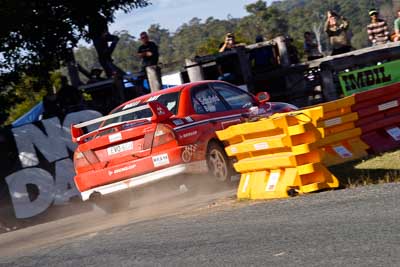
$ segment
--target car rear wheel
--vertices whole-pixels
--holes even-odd
[[[230,160],[226,154],[223,147],[218,143],[213,141],[209,144],[206,157],[207,163],[209,169],[209,173],[213,176],[219,181],[224,182],[231,182],[231,177],[234,173]]]

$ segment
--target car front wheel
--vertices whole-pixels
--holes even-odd
[[[215,177],[218,181],[225,182],[231,182],[231,177],[234,173],[231,163],[222,146],[216,142],[212,141],[209,145],[207,151],[207,163],[209,170],[210,174]]]

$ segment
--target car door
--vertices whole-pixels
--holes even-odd
[[[241,89],[226,83],[216,82],[211,84],[213,89],[223,100],[228,106],[232,114],[239,114],[243,115],[248,114],[250,109],[253,107],[258,107],[259,104],[253,96],[245,91]],[[242,115],[241,119],[242,121],[244,117]]]
[[[193,88],[192,91],[191,97],[196,118],[200,120],[208,121],[209,126],[215,131],[227,128],[229,125],[236,124],[240,122],[241,113],[236,110],[232,109],[228,103],[218,94],[210,84],[203,84],[201,88]]]

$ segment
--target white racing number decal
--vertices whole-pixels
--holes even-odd
[[[116,142],[122,140],[122,136],[121,133],[117,133],[115,134],[109,135],[109,142],[111,143]]]
[[[152,157],[152,159],[154,167],[158,167],[162,166],[167,165],[170,163],[168,154],[163,154],[156,156]]]
[[[121,153],[125,151],[132,150],[133,148],[133,141],[132,141],[130,142],[129,142],[114,146],[107,148],[107,152],[109,156]]]

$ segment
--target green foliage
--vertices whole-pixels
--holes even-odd
[[[102,0],[92,1],[86,5],[78,1],[62,1],[42,0],[38,1],[22,0],[5,0],[1,2],[0,15],[2,22],[0,29],[0,103],[2,107],[0,114],[1,123],[10,111],[13,119],[20,110],[26,110],[34,102],[40,98],[42,90],[52,91],[51,76],[50,72],[60,68],[61,64],[71,60],[72,50],[82,38],[88,39],[87,32],[88,26],[99,13],[109,22],[113,22],[115,11],[120,10],[127,12],[135,8],[143,7],[150,4],[150,0]],[[33,95],[22,96],[18,91],[23,86],[30,88]],[[11,108],[15,103],[18,107]]]
[[[60,61],[68,60],[70,55],[70,48],[74,47],[81,38],[87,38],[87,27],[91,22],[93,17],[97,14],[102,14],[108,22],[112,22],[114,18],[114,13],[118,10],[129,11],[135,8],[149,5],[149,0],[105,0],[91,1],[90,4],[83,6],[81,2],[77,1],[59,1],[43,0],[39,1],[21,0],[17,1],[13,0],[4,0],[0,9],[0,16],[2,19],[2,26],[0,32],[0,52],[3,53],[3,61],[10,70],[30,70],[36,73],[37,69],[44,71],[50,71],[58,68]]]
[[[14,105],[7,110],[8,115],[8,119],[5,121],[5,125],[10,124],[24,114],[41,101],[43,97],[47,94],[47,87],[38,87],[39,81],[38,77],[27,76],[29,75],[23,75],[19,82],[13,86],[13,91],[15,94],[15,98],[18,99],[17,104]],[[50,82],[52,85],[54,90],[57,91],[61,88],[61,72],[52,72],[50,78]]]
[[[87,26],[93,14],[102,13],[109,22],[113,21],[116,10],[128,11],[132,9],[148,5],[152,0],[102,0],[91,2],[89,8],[82,8],[82,3],[72,1],[52,1],[4,0],[0,12],[3,22],[0,31],[0,64],[4,67],[0,71],[0,122],[6,118],[8,113],[12,113],[12,119],[41,98],[45,89],[50,90],[52,83],[48,72],[59,67],[59,63],[69,59],[71,49],[82,38],[87,38]],[[271,39],[279,35],[290,35],[301,56],[303,52],[303,32],[308,31],[314,32],[320,40],[323,51],[329,50],[327,37],[323,30],[327,11],[332,10],[349,19],[353,47],[361,48],[369,45],[365,26],[369,23],[368,10],[372,7],[379,8],[382,17],[386,19],[391,28],[395,12],[400,6],[399,1],[385,0],[361,0],[357,1],[339,0],[292,0],[276,1],[269,5],[263,0],[254,0],[253,4],[245,6],[248,15],[242,18],[229,18],[222,20],[211,17],[204,20],[195,17],[182,25],[173,33],[157,24],[151,25],[148,31],[150,38],[158,44],[160,52],[160,62],[164,65],[163,74],[183,68],[185,58],[217,53],[219,45],[224,41],[224,37],[227,32],[235,32],[237,42],[253,43],[257,35],[261,35],[266,39]],[[125,70],[135,72],[140,70],[140,59],[137,55],[137,49],[142,43],[127,31],[115,32],[119,36],[120,41],[113,55],[114,63]],[[86,68],[100,67],[96,52],[92,46],[81,46],[74,50],[77,61]],[[25,93],[21,88],[27,88]],[[18,102],[18,106],[13,107]]]

